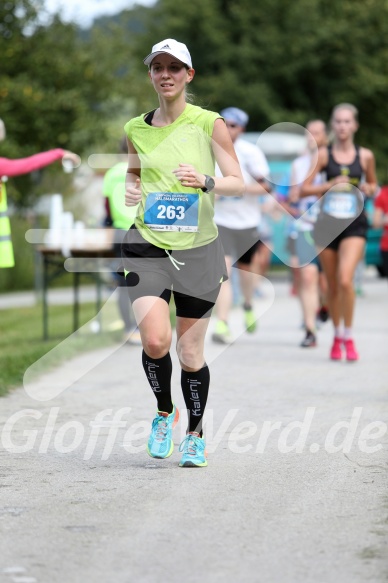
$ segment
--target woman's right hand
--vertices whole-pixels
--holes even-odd
[[[133,183],[128,183],[126,187],[125,198],[125,206],[136,206],[141,200],[141,195],[142,197],[140,186],[140,180],[139,178]]]

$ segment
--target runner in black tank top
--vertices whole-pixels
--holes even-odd
[[[352,327],[355,297],[353,285],[354,274],[358,263],[364,255],[367,226],[367,218],[364,211],[364,196],[373,196],[376,190],[376,178],[374,157],[372,151],[354,145],[353,137],[358,128],[356,108],[350,104],[340,104],[333,109],[331,123],[335,136],[333,146],[320,149],[316,166],[303,184],[301,191],[302,197],[314,194],[322,197],[320,204],[320,212],[314,230],[314,237],[319,253],[319,257],[328,282],[328,301],[335,334],[330,356],[331,360],[341,360],[344,346],[348,362],[359,359],[352,336]],[[320,172],[326,172],[327,181],[320,185],[313,185],[314,178]]]
[[[360,147],[355,145],[355,156],[352,162],[348,164],[340,164],[333,155],[332,146],[328,146],[328,163],[322,170],[326,175],[328,181],[344,176],[345,183],[331,188],[321,201],[321,210],[314,229],[314,238],[316,245],[320,248],[328,248],[338,251],[340,242],[347,237],[362,237],[366,240],[367,226],[367,218],[364,211],[364,198],[359,188],[363,174],[360,158]]]

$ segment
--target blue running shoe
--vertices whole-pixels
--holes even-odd
[[[151,434],[148,441],[147,448],[148,453],[151,457],[163,459],[168,457],[172,454],[174,447],[172,439],[172,430],[176,425],[179,419],[179,412],[175,405],[173,405],[173,410],[171,414],[165,412],[157,411],[157,415],[152,423],[152,427]]]
[[[193,432],[187,434],[187,435],[180,445],[179,449],[183,454],[179,466],[182,467],[203,467],[207,466],[206,454],[206,443],[204,439],[200,437],[198,433]]]

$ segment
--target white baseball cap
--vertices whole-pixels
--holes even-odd
[[[173,39],[166,39],[152,46],[152,51],[144,60],[144,65],[150,65],[156,55],[165,53],[169,54],[186,65],[190,68],[192,68],[192,62],[190,54],[186,45]]]

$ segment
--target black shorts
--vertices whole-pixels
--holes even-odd
[[[124,274],[116,269],[120,266],[121,252],[121,248],[122,242],[128,230],[118,229],[114,229],[113,240],[113,245],[114,257],[118,259],[112,262],[112,266],[115,270],[112,274],[117,286],[124,287],[126,286]]]
[[[221,282],[227,280],[227,273],[222,245],[218,238],[212,242],[203,246],[185,250],[165,250],[150,243],[144,239],[133,225],[127,233],[122,244],[122,266],[126,273],[125,277],[129,295],[132,302],[141,297],[150,296],[160,297],[169,303],[172,293],[175,301],[177,316],[191,318],[209,317],[218,295]]]
[[[318,217],[317,221],[314,228],[314,232],[313,236],[317,247],[324,248],[328,248],[337,251],[342,240],[349,237],[359,237],[367,239],[368,221],[365,212],[362,212],[359,216],[354,219],[338,219],[321,212]]]
[[[226,256],[230,256],[235,258],[237,263],[240,263],[248,265],[251,263],[252,257],[258,247],[258,241],[259,237],[258,230],[256,227],[245,229],[233,229],[223,226],[218,226],[219,236]]]

